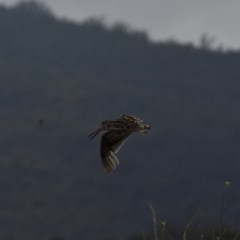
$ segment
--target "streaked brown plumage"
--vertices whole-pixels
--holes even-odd
[[[120,149],[123,144],[130,135],[135,132],[140,132],[146,134],[150,127],[149,125],[143,123],[143,121],[138,118],[134,116],[126,115],[120,115],[120,118],[115,120],[109,120],[103,121],[100,127],[95,131],[88,136],[92,140],[96,135],[102,131],[108,131],[102,135],[100,151],[102,161],[104,168],[107,172],[111,172],[116,168],[119,163],[117,156],[115,155]]]

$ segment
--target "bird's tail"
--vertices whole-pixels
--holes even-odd
[[[147,134],[149,132],[147,131],[151,129],[151,126],[147,124],[142,124],[140,132],[143,134]]]

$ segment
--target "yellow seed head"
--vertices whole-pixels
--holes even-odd
[[[164,227],[165,227],[167,222],[168,221],[162,221],[161,223],[163,228]]]
[[[225,181],[224,185],[226,189],[227,188],[230,187],[231,183],[229,181]]]

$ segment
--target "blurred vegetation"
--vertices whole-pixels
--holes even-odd
[[[211,48],[212,40],[203,34],[201,47],[195,47],[191,44],[180,44],[173,40],[152,42],[144,32],[136,31],[120,23],[110,27],[105,26],[104,22],[97,19],[89,19],[81,23],[75,23],[54,17],[49,9],[40,4],[32,2],[23,2],[11,8],[0,6],[0,99],[1,111],[0,124],[1,128],[0,145],[0,211],[0,239],[50,239],[56,236],[66,236],[66,239],[102,239],[118,236],[124,238],[133,233],[141,232],[142,227],[151,229],[151,221],[148,217],[147,202],[152,201],[164,218],[177,225],[186,226],[186,221],[199,209],[205,213],[210,224],[217,219],[216,208],[220,208],[215,201],[219,196],[220,183],[228,179],[234,184],[227,202],[226,214],[222,225],[230,224],[239,225],[240,221],[239,217],[240,205],[238,192],[239,187],[240,97],[240,73],[239,69],[240,53],[221,49],[215,50]],[[88,142],[87,136],[104,119],[116,118],[123,113],[137,115],[152,125],[152,132],[146,137],[132,137],[119,154],[121,164],[114,174],[106,176],[101,167],[98,150],[99,140]]]

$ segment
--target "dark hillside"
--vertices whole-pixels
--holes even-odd
[[[93,240],[126,238],[132,234],[151,230],[151,218],[147,202],[152,203],[156,208],[160,218],[180,227],[185,226],[189,218],[199,210],[203,216],[204,223],[215,224],[218,218],[223,184],[227,179],[233,184],[228,192],[224,217],[226,225],[239,226],[240,199],[239,191],[240,187],[239,166],[240,152],[239,148],[240,140],[240,73],[239,68],[240,52],[221,52],[202,49],[170,42],[152,43],[145,33],[134,31],[120,24],[110,28],[98,21],[90,20],[78,24],[55,18],[48,9],[41,5],[33,3],[22,3],[12,8],[0,7],[0,124],[1,128],[0,143],[0,239],[18,240],[48,240],[58,237],[70,240],[81,239]],[[94,130],[102,120],[117,118],[122,113],[135,114],[153,126],[150,134],[144,137],[135,135],[130,138],[119,154],[120,166],[113,174],[108,175],[103,172],[99,157],[99,138],[93,141],[87,139],[88,134]]]

